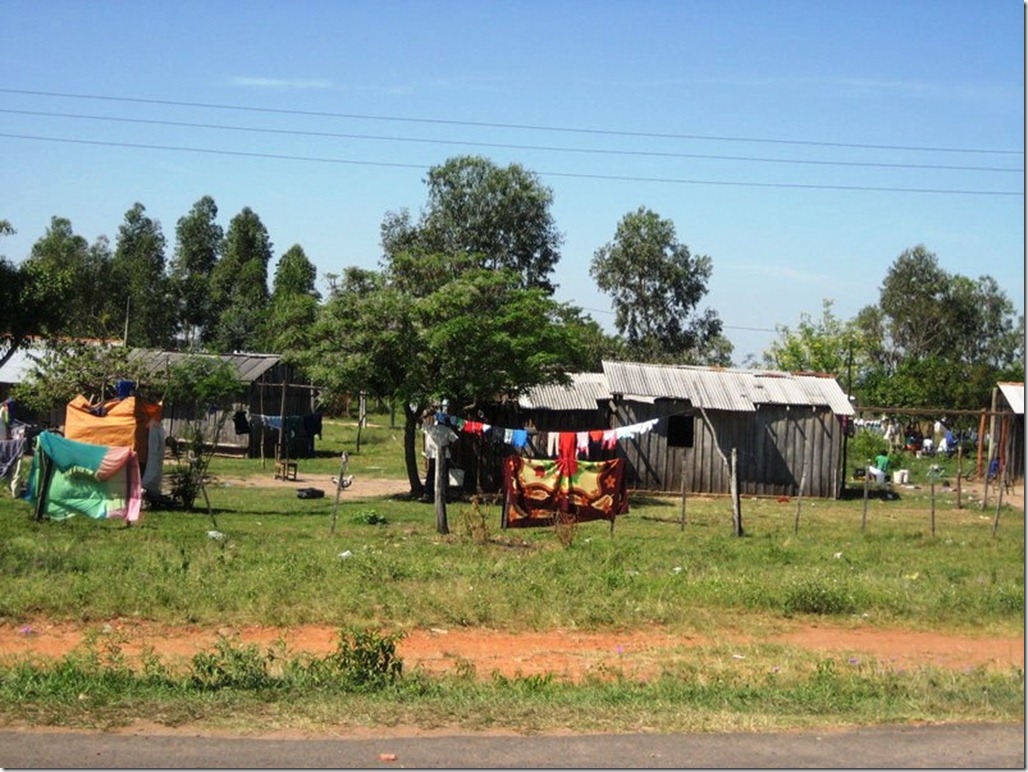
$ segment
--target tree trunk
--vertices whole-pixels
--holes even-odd
[[[420,478],[417,449],[417,431],[419,427],[421,410],[419,405],[412,409],[409,403],[404,403],[405,422],[404,433],[404,453],[411,495],[415,497],[420,497],[424,491],[423,483]]]

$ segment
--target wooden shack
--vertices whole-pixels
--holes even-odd
[[[629,487],[660,492],[731,493],[729,458],[735,449],[740,495],[797,495],[803,481],[803,496],[836,498],[842,490],[844,421],[854,414],[853,406],[833,376],[761,370],[603,362],[603,368],[614,405],[614,425],[629,425],[655,418],[660,419],[654,429],[620,445],[619,451],[628,461]]]
[[[1024,382],[1000,382],[994,391],[993,404],[993,421],[990,433],[991,441],[989,452],[989,458],[999,459],[1004,471],[1005,479],[1009,482],[1024,481],[1025,461]]]
[[[521,452],[529,457],[544,457],[546,449],[533,440],[540,433],[615,429],[657,420],[653,428],[618,441],[610,456],[625,458],[628,488],[680,495],[683,489],[690,493],[727,494],[731,492],[729,460],[734,449],[737,457],[739,492],[743,495],[797,495],[803,480],[803,496],[834,498],[842,491],[845,424],[855,414],[852,404],[833,377],[820,374],[617,362],[603,362],[603,373],[575,373],[569,386],[536,387],[514,403],[484,409],[480,418],[497,426],[526,427],[530,432],[530,445]],[[498,490],[500,458],[515,451],[507,444],[462,438],[455,448],[455,464],[466,469],[465,490]]]
[[[293,459],[313,456],[315,438],[320,426],[320,415],[316,408],[317,388],[310,384],[296,368],[283,362],[280,356],[267,354],[241,354],[199,355],[176,352],[133,349],[130,358],[143,364],[143,369],[156,384],[160,381],[161,373],[187,357],[198,356],[216,357],[232,365],[245,389],[244,396],[231,406],[231,415],[211,414],[204,418],[205,436],[210,439],[218,424],[223,423],[217,441],[219,451],[253,457],[275,459],[280,430],[272,427],[281,416],[286,419],[288,456]],[[172,404],[164,404],[163,426],[169,438],[183,438],[189,422],[195,418],[186,408]]]

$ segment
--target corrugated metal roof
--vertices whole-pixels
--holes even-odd
[[[31,372],[35,363],[30,359],[30,354],[34,353],[38,355],[39,351],[30,346],[28,347],[19,347],[12,355],[0,368],[0,383],[19,384],[25,380]]]
[[[1005,382],[997,384],[1001,391],[1014,412],[1019,415],[1024,415],[1024,382],[1019,383]]]
[[[527,409],[570,410],[596,410],[598,402],[609,400],[610,394],[604,373],[571,373],[572,383],[567,386],[559,385],[548,385],[535,387],[519,399],[520,407]]]
[[[218,355],[192,354],[181,352],[158,351],[142,349],[131,349],[129,356],[131,362],[141,362],[149,375],[159,375],[166,367],[175,365],[187,358],[197,356],[215,358],[219,358],[228,362],[236,369],[239,379],[245,383],[250,383],[260,379],[263,374],[279,363],[281,357],[274,355],[252,354],[228,354]]]
[[[753,412],[759,404],[827,406],[837,415],[852,415],[856,411],[834,377],[818,374],[692,366],[662,365],[604,361],[603,366],[610,392],[628,397],[687,399],[696,407],[737,412]]]

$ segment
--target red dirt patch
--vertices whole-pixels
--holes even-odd
[[[495,630],[462,628],[451,630],[411,630],[396,646],[408,672],[418,666],[433,673],[473,668],[484,679],[496,672],[508,677],[549,674],[576,681],[586,675],[616,672],[639,677],[652,676],[688,648],[715,644],[713,639],[677,635],[655,628],[626,632],[584,632],[557,630],[511,634]],[[130,657],[139,655],[147,646],[164,661],[187,660],[199,651],[209,651],[219,634],[238,637],[239,642],[267,647],[282,639],[292,653],[302,651],[321,656],[336,650],[339,629],[328,626],[306,626],[286,628],[252,627],[211,629],[170,627],[127,620],[114,620],[106,624],[88,625],[39,621],[22,625],[0,624],[0,657],[37,657],[48,659],[63,656],[79,645],[90,630],[105,634]],[[744,644],[762,642],[788,645],[832,655],[887,662],[896,667],[936,666],[955,669],[981,666],[995,669],[1024,668],[1024,638],[984,638],[904,630],[856,629],[828,626],[807,626],[762,638],[720,638],[721,642]]]

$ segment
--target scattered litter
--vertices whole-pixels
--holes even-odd
[[[393,753],[379,753],[379,761],[397,761],[397,756]]]
[[[833,557],[836,559],[841,559],[843,555],[843,553],[841,552],[836,552]]]
[[[429,628],[431,632],[437,634],[448,634],[448,630],[440,628],[433,628]]]
[[[225,535],[221,532],[216,530],[212,530],[207,532],[207,537],[214,540],[221,541],[225,539]]]
[[[29,625],[25,625],[19,629],[19,634],[30,636],[35,634],[31,626]]]
[[[349,559],[353,557],[353,553],[349,550],[345,550],[338,555],[341,559],[345,560]]]
[[[683,569],[681,566],[677,566],[673,567],[672,572],[676,574],[681,573]]]
[[[733,654],[731,658],[739,660],[744,660],[746,657],[744,655],[738,654]]]

